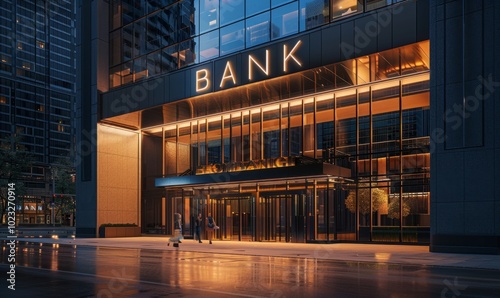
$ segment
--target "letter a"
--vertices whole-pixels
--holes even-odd
[[[224,88],[223,87],[225,80],[232,79],[233,84],[236,85],[236,80],[234,76],[230,61],[227,61],[226,66],[224,71],[223,76],[220,83],[220,88]],[[228,73],[229,71],[229,75]]]

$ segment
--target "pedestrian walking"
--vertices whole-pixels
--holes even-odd
[[[212,213],[208,213],[207,222],[207,230],[209,238],[209,244],[212,244],[212,239],[216,229],[220,229],[219,228],[216,224],[211,214]]]
[[[174,233],[173,237],[169,238],[169,242],[168,240],[167,246],[169,246],[170,242],[171,242],[175,243],[173,245],[174,247],[178,247],[181,242],[182,236],[182,218],[181,214],[177,213],[175,213],[174,216]]]
[[[199,241],[197,242],[202,243],[201,238],[201,233],[202,219],[202,215],[203,214],[199,213],[195,221],[195,241],[197,236],[198,240]]]

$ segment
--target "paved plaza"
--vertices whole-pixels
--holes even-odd
[[[403,264],[413,264],[433,266],[447,266],[467,268],[488,269],[500,270],[500,255],[463,254],[451,253],[437,253],[429,252],[429,247],[424,245],[375,244],[341,243],[324,244],[302,243],[254,242],[220,241],[213,241],[212,246],[206,241],[199,243],[191,239],[184,239],[179,247],[167,246],[168,236],[143,236],[141,237],[115,238],[61,238],[57,239],[49,238],[16,238],[20,241],[91,246],[169,250],[178,250],[188,252],[196,252],[219,253],[261,256],[291,257],[300,258],[368,262]]]

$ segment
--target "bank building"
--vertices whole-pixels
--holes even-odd
[[[96,237],[102,223],[133,223],[139,225],[143,234],[172,234],[174,212],[182,215],[185,238],[193,235],[196,215],[211,213],[219,227],[215,240],[308,243],[333,243],[337,242],[429,244],[431,251],[499,253],[500,243],[500,188],[496,186],[499,143],[496,99],[499,64],[494,52],[500,46],[498,18],[500,5],[493,1],[383,0],[160,0],[154,1],[96,0],[78,2],[78,48],[79,56],[77,115],[78,172],[77,237]]]

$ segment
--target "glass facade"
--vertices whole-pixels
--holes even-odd
[[[151,1],[113,0],[110,12],[110,88],[139,81],[147,77],[169,72],[177,69],[223,56],[304,31],[310,30],[352,15],[401,2],[401,0],[294,0],[181,0],[161,0]]]
[[[216,104],[210,101],[211,95],[166,105],[164,109],[180,111],[184,106],[192,107],[190,113],[178,113],[164,120],[164,124],[143,129],[143,165],[162,159],[161,175],[166,178],[185,176],[195,182],[197,176],[216,174],[211,183],[189,183],[166,188],[165,199],[147,195],[154,187],[144,183],[143,194],[147,202],[143,226],[146,232],[153,232],[159,226],[169,225],[168,217],[176,211],[184,215],[187,236],[192,232],[190,220],[200,212],[206,214],[210,210],[221,228],[215,237],[226,240],[283,241],[288,242],[335,241],[429,242],[429,180],[430,176],[429,123],[429,42],[423,42],[386,51],[227,91],[219,96]],[[340,169],[337,175],[305,175],[293,178],[266,176],[279,160],[280,168],[319,163],[333,165]],[[259,169],[263,172],[259,177],[233,182],[230,178]],[[239,108],[233,107],[236,97],[241,102]],[[150,152],[162,152],[153,156]]]

